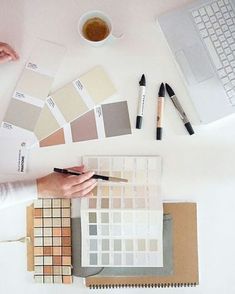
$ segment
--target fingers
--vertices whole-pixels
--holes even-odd
[[[90,179],[86,181],[81,184],[77,185],[72,187],[71,192],[71,194],[78,192],[81,192],[85,190],[91,186],[97,183],[97,180],[95,179]]]
[[[79,166],[75,166],[67,168],[65,169],[69,170],[73,170],[79,172],[83,172],[85,170],[85,166],[83,165]]]
[[[11,60],[12,60],[11,56],[7,55],[0,55],[0,64],[2,64],[10,61]]]
[[[4,62],[11,60],[15,61],[15,60],[19,59],[19,57],[17,53],[13,50],[14,49],[7,44],[5,43],[0,43],[0,48],[1,56],[2,54],[1,60],[4,59]],[[7,57],[11,59],[6,60],[5,58]],[[4,57],[3,55],[4,53]],[[3,61],[2,62],[3,64]]]
[[[75,198],[87,196],[92,196],[93,194],[92,195],[92,190],[96,187],[97,183],[97,181],[94,181],[96,182],[92,184],[84,189],[80,191],[77,191],[71,194],[71,198]]]
[[[94,174],[94,172],[92,172],[88,171],[90,172],[85,172],[85,173],[78,176],[74,176],[74,175],[70,176],[69,175],[66,179],[67,184],[71,186],[75,186],[83,183],[90,179]]]

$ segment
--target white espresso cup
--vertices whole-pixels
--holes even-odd
[[[113,39],[117,39],[122,37],[122,34],[118,35],[118,36],[113,34],[113,27],[112,23],[110,19],[106,14],[102,12],[97,10],[92,10],[94,11],[89,11],[82,15],[79,20],[78,25],[78,31],[82,39],[87,43],[91,45],[96,47],[101,46],[110,41]],[[96,41],[89,39],[89,37],[85,34],[84,30],[84,26],[90,21],[94,20],[95,19],[99,19],[105,23],[108,29],[106,34],[105,37],[100,40],[96,40]]]

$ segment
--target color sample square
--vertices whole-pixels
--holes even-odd
[[[121,199],[119,198],[116,198],[112,199],[112,205],[113,203],[112,208],[116,209],[120,209],[121,207]]]
[[[104,198],[102,199],[101,200],[101,208],[108,209],[109,207],[109,199],[108,198]]]
[[[109,226],[107,225],[102,225],[101,228],[101,234],[104,236],[108,236],[109,234]]]
[[[108,223],[109,221],[109,214],[107,213],[101,213],[101,223]]]
[[[97,265],[97,254],[93,253],[91,253],[90,256],[90,264],[93,265]]]
[[[96,213],[91,213],[93,212],[89,213],[89,223],[96,223],[97,222],[97,218],[96,215],[97,217]]]
[[[90,242],[90,251],[97,251],[97,247],[98,249],[97,244],[97,240],[93,239],[91,239]]]

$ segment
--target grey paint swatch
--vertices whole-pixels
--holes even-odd
[[[30,131],[33,131],[41,111],[41,108],[38,107],[28,103],[23,102],[19,100],[12,98],[10,102],[10,104],[7,110],[6,114],[4,118],[4,121],[19,127],[26,129]]]
[[[131,134],[131,129],[129,115],[127,103],[127,101],[122,101],[124,102],[119,102],[107,104],[102,105],[102,110],[106,137],[121,136],[119,135]]]

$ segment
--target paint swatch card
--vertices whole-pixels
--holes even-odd
[[[67,284],[72,283],[72,271],[71,228],[71,203],[69,199],[40,199],[34,201],[34,278],[36,283],[65,283]]]
[[[58,68],[60,64],[65,51],[65,48],[57,44],[42,40],[38,40],[35,45],[16,86],[11,100],[1,126],[10,134],[17,136],[28,136],[31,140],[36,139],[32,132],[34,129],[49,92]]]
[[[27,162],[28,158],[29,146],[28,142],[23,140],[12,138],[4,137],[0,136],[0,173],[3,174],[14,174],[25,173],[27,169]]]
[[[76,119],[83,114],[94,107],[115,94],[116,90],[108,75],[101,66],[97,66],[77,79],[66,85],[49,96],[46,100],[46,104],[43,109],[34,130],[35,134],[39,141],[47,137],[68,123]]]
[[[44,147],[75,142],[79,142],[91,140],[124,135],[131,134],[131,128],[128,108],[127,101],[122,101],[118,102],[112,103],[107,104],[99,105],[94,108],[73,121],[46,138],[40,141],[40,147]]]
[[[128,183],[122,183],[100,182],[94,192],[92,197],[86,198],[82,198],[81,203],[82,252],[82,266],[91,267],[163,267],[162,233],[163,223],[163,209],[158,183],[160,184],[161,172],[161,159],[158,157],[85,157],[83,162],[87,168],[103,174],[119,177],[128,178]]]

